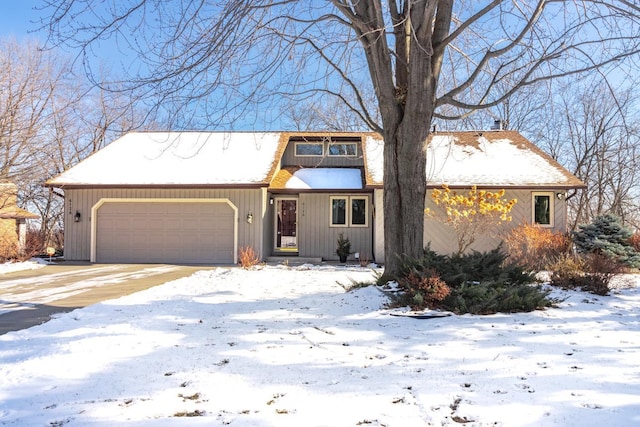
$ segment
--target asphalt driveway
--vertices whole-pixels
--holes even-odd
[[[0,335],[40,324],[49,320],[53,314],[67,312],[102,301],[126,295],[193,274],[197,270],[213,268],[208,266],[157,265],[139,264],[128,265],[118,264],[77,264],[73,265],[62,263],[37,269],[8,273],[0,276]]]

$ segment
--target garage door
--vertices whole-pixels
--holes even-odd
[[[96,238],[96,262],[109,263],[113,262],[154,263],[234,263],[234,210],[226,202],[124,202],[117,202],[106,202],[97,209]]]

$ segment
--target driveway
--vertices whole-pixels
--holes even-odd
[[[48,265],[39,269],[8,273],[0,276],[0,335],[40,324],[49,320],[53,314],[67,312],[99,302],[120,297],[186,276],[190,275],[199,270],[214,268],[207,266],[153,265],[91,264],[71,265],[63,263],[54,265]]]

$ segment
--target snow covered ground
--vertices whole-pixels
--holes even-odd
[[[0,264],[0,275],[12,272],[25,270],[29,270],[41,268],[47,265],[47,261],[40,259],[35,258],[29,261],[19,262],[9,262]]]
[[[640,425],[640,293],[638,277],[629,278],[609,297],[559,292],[554,294],[565,299],[558,308],[523,314],[483,316],[455,316],[426,320],[394,316],[384,307],[386,296],[375,286],[344,292],[352,281],[374,281],[371,270],[355,267],[269,266],[250,271],[232,267],[205,271],[135,294],[57,316],[47,324],[0,336],[0,425],[21,426],[205,425],[260,426],[625,426]]]

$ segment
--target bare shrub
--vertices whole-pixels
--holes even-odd
[[[24,261],[36,256],[43,254],[46,246],[44,237],[41,232],[34,230],[31,229],[27,230],[25,244],[22,253],[19,258],[19,260]]]
[[[614,277],[624,271],[624,266],[607,256],[599,253],[593,253],[580,256],[568,254],[558,259],[550,266],[551,274],[551,279],[550,284],[564,289],[578,289],[598,295],[608,295],[611,281]]]
[[[249,269],[254,266],[258,264],[260,260],[253,248],[249,246],[239,248],[239,263],[243,269]]]
[[[504,240],[504,247],[509,258],[509,262],[522,266],[532,271],[553,270],[549,267],[559,261],[562,262],[567,262],[566,256],[570,254],[571,244],[571,240],[566,233],[557,232],[534,225],[525,223],[512,230]]]
[[[359,265],[362,267],[367,267],[371,262],[371,261],[366,253],[360,253],[359,261]]]
[[[610,288],[610,283],[613,277],[622,273],[625,269],[624,265],[609,257],[603,254],[598,253],[588,254],[586,263],[589,280],[587,284],[583,286],[583,290],[599,295],[608,295]]]
[[[563,289],[578,289],[582,286],[584,274],[584,260],[580,257],[570,254],[566,254],[557,258],[556,261],[549,265],[548,268],[551,273],[550,284]]]

